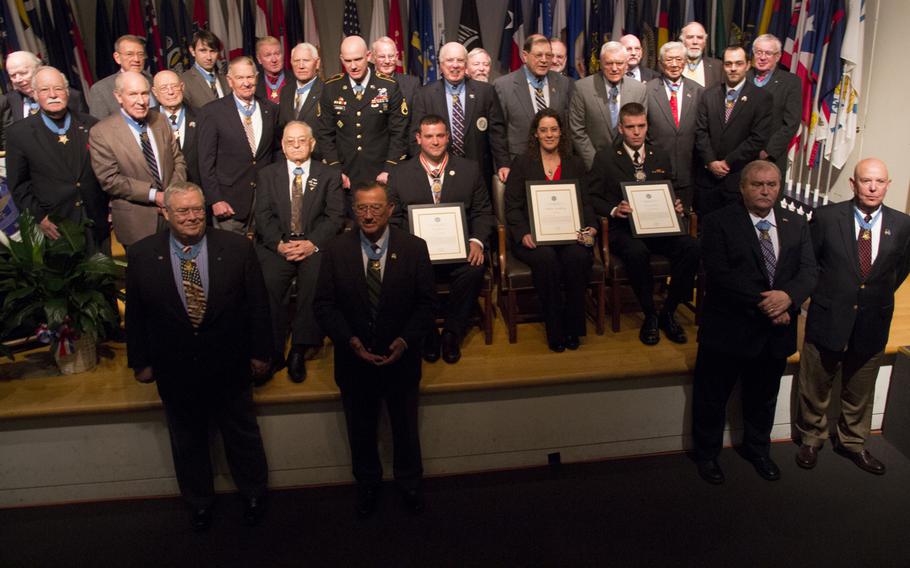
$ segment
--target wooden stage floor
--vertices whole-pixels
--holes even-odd
[[[475,327],[464,341],[462,361],[454,365],[439,362],[424,365],[423,392],[427,393],[509,388],[513,387],[648,377],[689,375],[693,369],[696,351],[696,330],[691,312],[681,308],[678,319],[689,335],[689,344],[679,346],[663,338],[657,346],[647,348],[637,340],[641,317],[634,313],[623,316],[621,332],[597,336],[589,322],[589,334],[578,351],[556,354],[547,350],[542,323],[521,324],[518,328],[518,343],[509,344],[504,324],[498,316],[494,321],[494,339],[491,345],[484,345],[482,334]],[[155,386],[136,383],[126,365],[125,344],[108,342],[100,348],[101,360],[93,372],[61,377],[47,347],[17,354],[14,363],[4,359],[0,363],[0,420],[44,416],[127,412],[161,407]],[[308,377],[303,384],[293,384],[287,377],[286,371],[281,371],[266,385],[255,390],[255,398],[258,404],[281,404],[334,399],[339,396],[332,377],[331,348],[329,344],[314,361],[308,361]],[[910,345],[910,287],[904,285],[899,292],[887,353],[894,355],[901,346]],[[797,353],[791,359],[791,364],[798,361]]]

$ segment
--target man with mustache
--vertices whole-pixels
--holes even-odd
[[[6,70],[13,88],[10,92],[5,95],[10,111],[10,118],[13,123],[38,113],[40,109],[35,92],[32,85],[34,76],[41,63],[37,56],[27,51],[17,51],[9,54],[6,59]],[[67,106],[71,112],[88,113],[88,109],[81,91],[69,87]]]

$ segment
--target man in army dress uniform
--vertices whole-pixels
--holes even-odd
[[[341,166],[343,185],[346,191],[360,182],[387,182],[388,170],[406,157],[408,147],[406,139],[408,108],[394,79],[375,71],[368,63],[369,52],[365,41],[360,36],[350,36],[341,41],[340,60],[346,72],[327,79],[323,89],[317,114],[319,120],[316,126],[318,144],[325,164]],[[347,210],[350,200],[346,196]]]

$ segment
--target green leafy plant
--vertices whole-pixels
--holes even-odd
[[[116,285],[122,271],[111,258],[99,252],[89,255],[86,249],[86,222],[78,223],[68,220],[55,221],[61,236],[56,240],[47,239],[31,214],[27,210],[19,216],[20,240],[13,240],[0,235],[0,296],[3,300],[0,310],[0,341],[7,339],[16,330],[25,325],[45,324],[51,335],[59,336],[67,332],[103,340],[107,326],[117,325],[117,314],[115,309]]]

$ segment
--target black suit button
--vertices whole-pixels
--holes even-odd
[[[77,187],[81,187],[81,182],[76,182],[75,185]]]
[[[74,204],[75,207],[80,207],[82,206],[82,202],[81,200],[77,200]]]
[[[864,283],[863,285],[862,283],[860,286],[860,289],[864,289],[865,287]]]
[[[857,310],[858,308],[858,306],[857,305],[853,305],[853,310]]]
[[[256,183],[254,182],[250,182],[250,186],[255,188],[256,187]]]
[[[256,165],[256,160],[252,160],[252,165]]]

